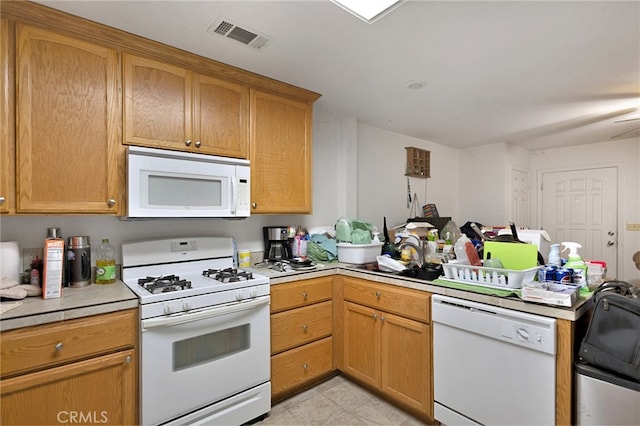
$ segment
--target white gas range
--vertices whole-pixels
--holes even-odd
[[[224,237],[192,237],[162,239],[124,243],[122,247],[123,282],[137,294],[140,302],[141,334],[141,420],[143,424],[241,424],[267,413],[270,409],[270,358],[269,279],[261,275],[233,268],[233,239]]]

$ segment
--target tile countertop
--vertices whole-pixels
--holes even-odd
[[[1,331],[88,316],[138,307],[138,297],[125,286],[120,280],[113,284],[103,285],[94,284],[81,288],[74,288],[64,287],[62,298],[46,299],[39,297],[27,297],[23,299],[14,301],[2,301],[3,312],[0,317],[0,327]],[[16,307],[5,311],[3,310],[16,303],[21,303]]]
[[[591,296],[579,298],[576,304],[571,308],[541,304],[523,301],[516,297],[500,297],[453,288],[427,281],[405,277],[398,278],[388,273],[363,270],[354,265],[339,263],[330,263],[328,264],[318,264],[316,270],[304,271],[279,272],[265,267],[255,266],[249,270],[269,277],[272,285],[299,280],[333,275],[337,274],[370,280],[376,282],[395,285],[463,299],[533,314],[572,321],[578,320],[584,313],[588,312],[592,305]]]

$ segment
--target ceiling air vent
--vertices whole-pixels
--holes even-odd
[[[225,18],[219,17],[208,29],[207,31],[212,34],[217,34],[229,39],[237,41],[245,45],[253,48],[259,50],[268,45],[271,41],[271,37],[247,27],[242,27]]]

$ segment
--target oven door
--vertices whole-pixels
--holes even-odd
[[[203,309],[183,314],[142,320],[141,377],[142,424],[148,425],[166,422],[266,382],[270,380],[270,337],[269,296],[263,296],[251,300]]]

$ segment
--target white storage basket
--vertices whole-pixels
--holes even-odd
[[[522,288],[523,283],[528,283],[535,279],[538,267],[531,268],[523,270],[511,270],[499,268],[483,267],[459,264],[449,262],[443,264],[444,278],[461,283],[504,289],[518,289]]]

